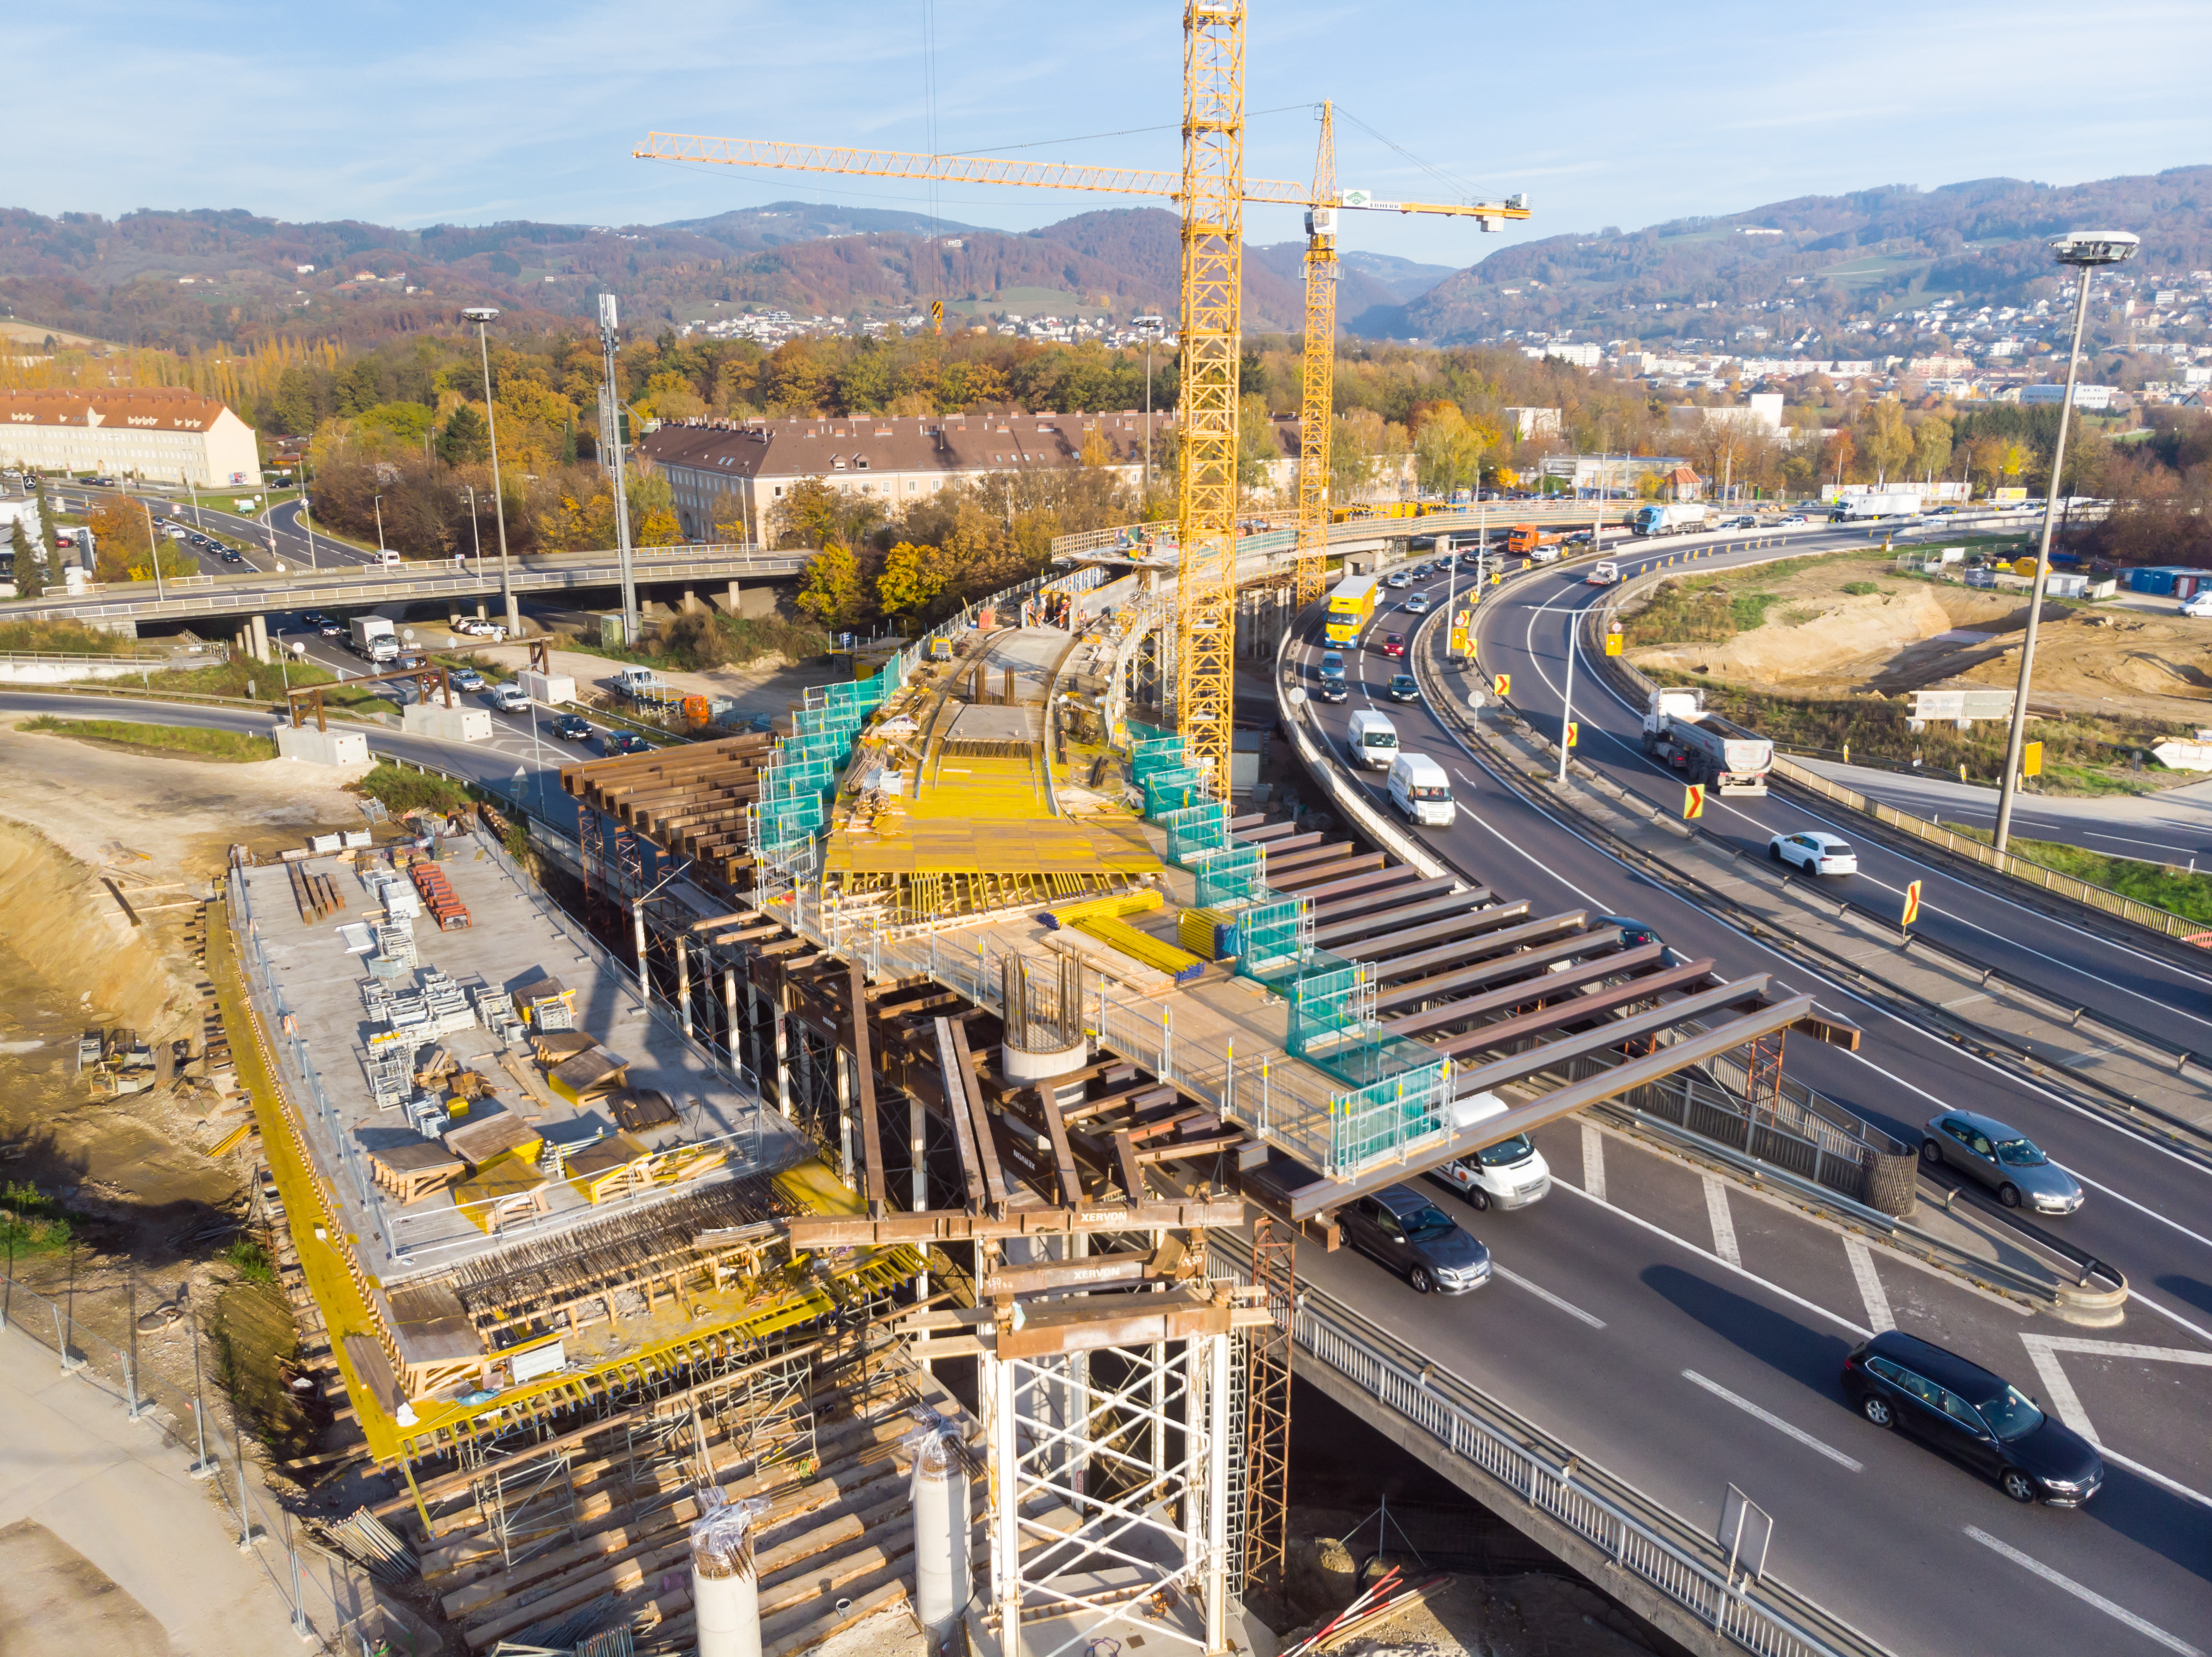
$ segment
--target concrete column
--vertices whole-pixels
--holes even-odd
[[[647,932],[641,899],[632,903],[639,989],[649,1005],[651,991],[647,952]]]
[[[692,1539],[690,1572],[698,1657],[761,1657],[757,1570],[750,1532],[750,1503],[723,1508],[695,1528]]]
[[[263,615],[256,614],[250,620],[249,654],[258,661],[265,665],[271,661],[266,619]]]
[[[518,600],[510,594],[506,600],[506,625],[509,638],[520,637],[523,630]]]
[[[726,594],[726,606],[727,612],[732,618],[740,614],[740,589],[738,582],[732,580],[727,583]]]
[[[723,973],[723,996],[726,1017],[725,1042],[726,1051],[732,1070],[736,1069],[743,1062],[738,1054],[738,1026],[737,1009],[735,977],[732,970],[725,968]]]
[[[971,1527],[969,1477],[958,1459],[949,1453],[942,1440],[932,1440],[922,1445],[913,1483],[913,1505],[916,1587],[915,1611],[934,1650],[941,1648],[956,1630],[972,1592]]]
[[[488,619],[488,607],[485,600],[480,598],[477,601],[476,606],[476,617],[480,620]]]
[[[682,610],[687,613],[696,612],[699,607],[693,586],[687,585],[683,588],[682,602]]]
[[[771,1006],[770,1021],[775,1049],[775,1091],[780,1113],[787,1122],[793,1118],[787,1018],[780,1006]]]
[[[854,1100],[856,1063],[854,1055],[842,1047],[832,1047],[830,1051],[839,1120],[839,1176],[848,1189],[857,1189],[854,1164]]]
[[[679,932],[674,937],[678,962],[678,995],[681,1027],[687,1039],[694,1035],[693,1015],[690,998],[690,944],[686,937]]]

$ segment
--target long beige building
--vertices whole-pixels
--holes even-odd
[[[207,488],[258,487],[262,478],[256,433],[222,402],[183,388],[0,392],[0,464],[52,472],[88,472]]]
[[[744,525],[758,539],[762,520],[799,482],[818,477],[837,490],[880,496],[894,511],[957,481],[1080,466],[1086,444],[1096,436],[1105,466],[1131,488],[1141,486],[1148,417],[1156,446],[1174,425],[1170,412],[979,414],[918,417],[800,417],[747,420],[698,420],[664,424],[643,438],[637,452],[659,469],[671,485],[684,534],[693,540],[720,539],[723,526]]]

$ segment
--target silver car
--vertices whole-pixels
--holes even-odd
[[[1930,1166],[1956,1167],[1996,1191],[1999,1202],[2008,1208],[2024,1205],[2040,1214],[2068,1215],[2078,1209],[2085,1197],[2081,1187],[2065,1170],[2052,1163],[2033,1142],[2012,1128],[1992,1118],[1970,1112],[1952,1111],[1929,1121],[1921,1150],[1923,1161]]]

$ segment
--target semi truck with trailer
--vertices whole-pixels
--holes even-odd
[[[1702,689],[1662,688],[1651,691],[1649,709],[1643,720],[1643,743],[1646,753],[1689,783],[1703,784],[1722,794],[1765,795],[1772,761],[1772,743],[1706,712]]]
[[[1838,496],[1831,505],[1830,521],[1850,521],[1900,516],[1917,516],[1923,511],[1924,495],[1919,490],[1883,490]]]
[[[1692,503],[1646,505],[1637,509],[1631,516],[1630,526],[1633,534],[1645,537],[1703,531],[1710,527],[1714,515],[1711,507]]]

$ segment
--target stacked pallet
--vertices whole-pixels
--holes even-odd
[[[471,925],[470,913],[455,893],[446,874],[434,862],[417,859],[410,867],[410,874],[425,907],[443,931],[465,929]]]
[[[301,862],[287,863],[292,890],[304,924],[314,925],[339,912],[344,907],[335,884],[326,874],[307,870]]]

